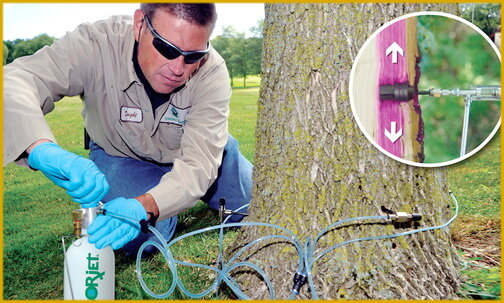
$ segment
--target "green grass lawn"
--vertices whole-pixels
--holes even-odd
[[[4,299],[63,299],[63,256],[60,237],[72,233],[71,211],[78,207],[67,196],[63,190],[54,185],[39,172],[33,172],[27,169],[11,164],[4,168]],[[449,185],[461,203],[461,217],[474,223],[471,228],[476,231],[486,228],[482,225],[491,221],[500,222],[499,212],[500,196],[499,160],[500,148],[499,139],[494,139],[488,146],[469,160],[453,166],[449,169]],[[251,88],[234,89],[231,104],[231,112],[229,120],[229,131],[241,144],[241,149],[245,157],[253,161],[255,142],[256,103],[258,96],[258,87]],[[69,98],[57,105],[56,110],[47,117],[61,147],[81,155],[88,155],[83,148],[81,102],[78,98]],[[193,261],[203,264],[214,264],[217,254],[217,239],[215,231],[184,240],[173,247],[173,252],[178,260]],[[128,300],[133,299],[150,299],[143,291],[136,278],[134,260],[128,259],[120,254],[116,254],[116,299]],[[202,203],[180,215],[177,235],[218,223],[217,216]],[[162,255],[157,255],[141,264],[148,282],[156,292],[165,292],[172,280]],[[473,289],[465,292],[497,292],[491,289],[500,283],[500,275],[496,278],[494,266],[488,274],[469,266],[467,274],[474,275],[466,286]],[[208,271],[200,269],[181,268],[180,272],[187,286],[194,291],[201,290],[209,285]],[[231,242],[236,232],[231,230],[226,237],[226,242]],[[186,299],[177,290],[170,299]],[[459,233],[460,238],[468,236]],[[456,231],[462,228],[451,228]]]
[[[261,79],[259,75],[250,75],[246,77],[245,82],[243,77],[235,77],[232,84],[233,88],[242,88],[259,87]]]
[[[256,107],[256,103],[258,96],[259,90],[258,86],[253,88],[239,89],[233,90],[229,121],[229,131],[240,143],[240,149],[244,156],[253,163],[255,147],[255,125],[257,109]]]
[[[456,194],[464,197],[466,203],[461,203],[461,211],[463,215],[477,215],[483,217],[496,218],[500,218],[500,137],[499,132],[482,150],[466,160],[450,166],[449,169],[449,184],[457,190]]]
[[[463,271],[467,280],[462,286],[461,293],[464,298],[485,299],[496,299],[500,297],[501,290],[500,279],[500,228],[501,224],[500,213],[501,188],[500,181],[500,137],[499,132],[481,151],[465,161],[452,165],[448,168],[449,184],[450,188],[458,198],[460,205],[460,215],[454,222],[452,229],[452,237],[467,263]]]

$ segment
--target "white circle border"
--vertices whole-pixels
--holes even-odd
[[[431,15],[447,17],[461,22],[469,26],[481,35],[490,45],[497,55],[500,62],[501,62],[501,55],[495,44],[490,39],[482,30],[472,23],[460,17],[447,13],[439,12],[421,11],[423,12],[418,12],[407,14],[389,21],[383,25],[370,36],[364,43],[357,54],[354,61],[350,75],[349,84],[349,95],[350,103],[354,118],[356,121],[361,131],[365,136],[380,152],[393,159],[402,163],[418,167],[442,167],[457,163],[470,157],[480,150],[493,138],[500,127],[501,123],[501,117],[493,130],[484,141],[470,152],[461,157],[456,158],[448,161],[436,163],[422,163],[410,161],[399,157],[392,154],[380,146],[368,133],[363,126],[357,114],[353,96],[353,89],[355,72],[356,66],[360,59],[364,51],[377,35],[387,27],[401,20],[413,17],[427,15]]]

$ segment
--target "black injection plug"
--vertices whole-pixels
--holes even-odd
[[[409,85],[406,81],[405,83],[398,83],[391,85],[381,85],[379,88],[380,100],[404,101],[408,101],[412,99],[415,93],[415,88]]]
[[[294,284],[292,290],[291,290],[294,294],[298,295],[300,291],[301,288],[306,284],[307,280],[307,276],[304,274],[300,272],[296,272],[293,279]]]

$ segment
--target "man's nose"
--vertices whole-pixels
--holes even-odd
[[[170,68],[174,75],[179,77],[183,75],[184,73],[185,67],[184,56],[180,55],[180,56],[172,60],[170,60]]]

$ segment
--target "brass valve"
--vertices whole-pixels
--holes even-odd
[[[82,237],[81,236],[82,230],[82,226],[83,212],[80,209],[72,211],[73,223],[73,229],[74,227],[73,234],[78,238]]]

